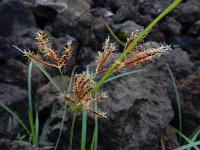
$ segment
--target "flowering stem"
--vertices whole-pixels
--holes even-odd
[[[67,149],[72,150],[73,141],[74,129],[76,119],[77,113],[77,111],[75,111],[73,117],[73,119],[70,131],[70,139],[69,148]]]
[[[60,73],[65,86],[67,92],[69,93],[68,87],[65,79],[61,69],[59,66],[58,69]]]

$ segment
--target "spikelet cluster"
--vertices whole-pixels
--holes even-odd
[[[42,63],[43,64],[47,66],[55,67],[56,68],[60,68],[65,65],[66,65],[66,62],[71,58],[72,54],[72,42],[70,41],[67,42],[66,47],[63,48],[63,51],[62,56],[58,56],[56,52],[53,48],[50,42],[49,43],[49,38],[46,36],[48,35],[41,31],[39,32],[37,32],[36,35],[35,39],[37,40],[38,49],[38,53],[36,54],[30,51],[25,52],[25,55],[31,59],[32,59],[36,62]]]
[[[106,98],[106,93],[102,93],[101,95],[97,95],[96,98],[93,98],[92,95],[92,91],[97,82],[94,81],[94,77],[88,72],[84,72],[80,74],[76,74],[74,77],[73,88],[72,95],[65,95],[63,96],[65,100],[67,100],[75,109],[78,108],[84,109],[86,110],[95,116],[100,117],[106,117],[106,113],[105,112],[97,111],[93,108],[94,106],[94,102],[96,101],[100,102]]]
[[[141,44],[146,35],[145,36],[141,38],[139,42],[132,48],[131,49],[122,61],[115,60],[115,65],[114,72],[123,68],[127,68],[135,66],[141,64],[141,63],[152,59],[158,57],[162,54],[165,54],[170,48],[170,46],[166,45],[161,45],[160,47],[156,48],[150,48],[144,49]],[[108,56],[108,50],[103,49],[105,50],[102,52],[100,52],[100,55],[96,57],[96,71],[98,74],[103,73],[104,73],[110,68],[102,68],[103,65],[108,57],[104,57],[107,56]],[[132,34],[127,40],[124,47],[124,50],[126,50],[129,46],[136,38],[139,34],[141,32],[137,30],[136,32],[132,33]],[[104,44],[105,45],[111,45],[112,43],[108,44],[109,40],[106,40]],[[113,55],[112,51],[109,51],[109,56]],[[100,68],[102,69],[99,69]]]
[[[105,41],[104,45],[103,43],[103,52],[99,52],[97,57],[96,58],[96,72],[100,72],[102,71],[102,67],[105,62],[109,57],[110,56],[114,53],[112,52],[115,51],[116,47],[115,43],[111,43],[110,40],[110,38],[107,38]]]

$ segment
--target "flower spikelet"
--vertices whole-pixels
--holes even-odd
[[[106,117],[106,113],[99,111],[97,111],[93,108],[94,104],[95,101],[99,102],[106,98],[106,93],[102,93],[101,95],[97,96],[97,99],[94,99],[92,96],[92,91],[96,83],[94,80],[94,76],[88,72],[84,72],[80,74],[76,74],[74,77],[73,88],[73,95],[64,95],[63,98],[69,102],[75,108],[80,107],[78,108],[84,109],[91,113],[93,115],[99,117]]]
[[[59,59],[58,64],[60,66],[65,65],[65,62],[71,58],[73,49],[72,46],[72,41],[68,41],[67,44],[67,45],[68,46],[64,47],[64,51],[62,57]]]
[[[161,54],[165,54],[170,48],[171,47],[163,45],[157,48],[153,48],[145,50],[141,52],[134,53],[130,53],[125,57],[124,64],[125,64],[123,68],[126,68],[135,66],[145,61],[149,60],[153,58],[159,57]]]
[[[132,32],[130,37],[128,38],[127,39],[126,44],[125,42],[124,50],[128,48],[128,47],[137,37],[141,32],[140,30],[136,30],[135,32]],[[146,36],[145,34],[140,40],[130,51],[130,52],[137,51],[138,51],[138,47],[139,49],[141,45],[140,45],[143,40]]]
[[[31,59],[39,63],[45,64],[44,65],[57,68],[61,68],[62,66],[66,65],[66,63],[70,58],[72,54],[72,43],[71,41],[67,42],[67,46],[65,48],[64,46],[64,51],[61,57],[56,54],[56,52],[52,47],[51,43],[49,41],[49,37],[48,39],[47,34],[41,31],[40,31],[36,33],[36,37],[35,38],[37,41],[38,49],[38,53],[36,54],[32,53],[31,51],[25,52],[25,55]]]
[[[110,56],[114,53],[112,52],[115,51],[116,47],[115,43],[111,43],[110,40],[110,38],[107,38],[103,46],[103,52],[99,52],[98,56],[96,58],[96,72],[100,71],[101,69],[101,68],[105,62],[108,58]]]
[[[84,100],[85,99],[89,99],[87,98],[91,97],[91,92],[94,87],[96,84],[93,79],[93,76],[88,72],[84,72],[81,74],[76,74],[74,78],[74,82],[73,89],[74,95],[78,101]]]

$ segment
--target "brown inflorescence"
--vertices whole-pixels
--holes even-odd
[[[66,65],[66,62],[71,58],[72,54],[72,42],[70,41],[68,41],[66,47],[64,47],[64,51],[62,55],[63,56],[58,56],[52,46],[50,42],[49,43],[49,38],[46,36],[48,35],[41,31],[37,33],[35,38],[37,41],[38,49],[38,53],[36,54],[30,51],[25,52],[25,55],[30,58],[36,62],[42,63],[43,64],[47,66],[58,68],[60,68],[65,65]]]
[[[127,68],[135,66],[144,62],[160,56],[161,54],[165,54],[170,48],[170,46],[166,45],[161,45],[160,47],[156,48],[152,48],[144,49],[141,44],[146,35],[128,52],[128,53],[122,61],[115,60],[115,65],[114,72],[123,68]],[[104,55],[107,56],[107,55],[105,48],[103,52],[100,52],[100,54],[96,59],[96,70],[97,74],[102,74],[109,70],[109,68],[103,68],[102,65],[108,58],[109,57],[104,57]],[[132,34],[128,39],[127,37],[127,42],[125,43],[124,50],[126,50],[132,42],[133,42],[140,32],[141,31],[137,31],[133,33]],[[105,45],[109,45],[113,43],[108,44],[109,40],[107,40]],[[112,53],[110,51],[109,56],[110,56],[114,53]],[[102,69],[99,69],[100,68]]]
[[[63,98],[69,102],[74,108],[75,109],[79,108],[87,110],[89,112],[95,116],[100,117],[106,117],[106,113],[101,111],[97,111],[93,108],[94,106],[94,102],[97,101],[99,102],[105,99],[106,97],[106,93],[102,93],[101,95],[97,95],[96,98],[93,98],[91,93],[93,89],[96,84],[95,80],[94,82],[94,77],[88,72],[84,72],[80,74],[76,74],[74,77],[73,89],[72,94],[64,95]]]
[[[68,102],[74,111],[81,110],[85,109],[86,110],[95,116],[100,117],[106,117],[106,113],[98,110],[94,109],[94,102],[100,102],[107,97],[107,93],[102,93],[94,96],[92,92],[96,84],[95,80],[95,76],[90,73],[88,72],[83,72],[80,74],[75,74],[73,79],[73,86],[72,91],[65,94],[61,93],[61,97]],[[25,56],[26,55],[37,63],[43,64],[47,66],[54,67],[59,69],[66,64],[72,55],[72,41],[67,42],[66,47],[63,48],[62,56],[58,56],[52,46],[46,34],[42,32],[38,32],[35,39],[37,40],[38,48],[38,53],[36,54],[30,51],[25,52]],[[170,47],[166,45],[162,45],[157,48],[152,48],[144,49],[141,44],[145,36],[144,36],[127,54],[122,61],[116,60],[114,63],[114,71],[135,66],[153,58],[158,57],[162,54],[166,53],[170,48]],[[96,71],[95,75],[98,75],[106,72],[110,68],[104,68],[104,64],[113,53],[116,49],[115,43],[111,43],[108,37],[103,44],[103,52],[99,52],[99,54],[96,58],[95,63],[96,61]],[[124,48],[125,51],[135,39],[141,31],[136,31],[128,38]]]

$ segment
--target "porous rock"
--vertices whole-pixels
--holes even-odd
[[[4,37],[12,36],[17,34],[17,33],[22,31],[30,27],[36,26],[36,23],[33,15],[31,9],[31,5],[30,7],[28,3],[25,3],[21,0],[3,0],[0,4],[0,15],[1,17],[0,22],[1,26],[0,27],[0,35]]]
[[[20,119],[21,119],[27,123],[27,120],[26,120],[28,113],[27,114],[28,109],[27,104],[27,91],[16,86],[15,86],[8,84],[0,83],[0,103],[2,103],[8,107],[18,115]],[[22,132],[23,130],[23,129],[15,118],[12,116],[5,110],[1,107],[0,106],[0,111],[1,115],[0,120],[0,137],[2,137],[12,139],[16,137],[18,133]]]
[[[108,91],[108,97],[105,101],[100,104],[100,109],[107,112],[108,116],[108,119],[100,119],[99,128],[99,149],[159,149],[159,135],[171,120],[173,116],[173,111],[169,97],[167,89],[171,88],[170,82],[165,82],[170,80],[168,76],[165,72],[160,70],[151,64],[147,66],[144,72],[125,77],[111,82],[103,86],[101,90],[104,91]],[[45,131],[42,139],[45,139],[43,143],[56,143],[55,137],[57,137],[59,133],[59,129],[61,125],[61,119],[63,104],[54,98],[56,103],[52,107],[54,111],[51,111],[50,115],[54,121],[50,123],[45,122]],[[69,138],[70,121],[72,121],[72,113],[68,110],[64,122],[64,127],[61,138],[61,143],[58,145],[62,148],[67,147],[67,142]],[[74,149],[78,149],[80,141],[81,115],[78,115],[75,128],[75,142]],[[88,118],[88,134],[87,142],[89,145],[92,134],[94,123],[93,117],[89,115]],[[49,96],[50,97],[58,96],[56,94]],[[47,91],[51,93],[50,89]],[[125,71],[119,72],[121,73]],[[46,93],[47,95],[50,93]]]
[[[193,132],[195,128],[197,128],[200,123],[200,100],[199,102],[200,92],[199,94],[200,88],[200,68],[198,68],[194,73],[181,80],[179,85],[180,87],[181,98],[182,102],[182,107],[183,122],[184,122],[183,126],[185,133],[189,136]]]

